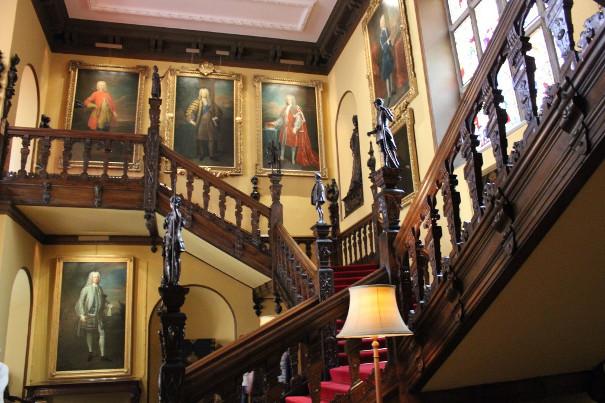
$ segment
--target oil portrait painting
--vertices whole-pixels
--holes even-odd
[[[366,52],[370,77],[370,88],[371,102],[376,98],[382,98],[386,106],[393,109],[395,114],[399,114],[399,106],[411,100],[416,94],[416,83],[412,59],[410,42],[403,0],[373,0],[364,19],[363,26],[366,39]]]
[[[198,165],[216,171],[233,174],[241,174],[241,153],[240,149],[241,123],[241,90],[242,80],[240,75],[218,72],[206,65],[197,70],[170,69],[167,109],[168,115],[165,137],[174,150]]]
[[[143,133],[142,120],[143,112],[143,91],[146,78],[148,74],[148,68],[143,66],[129,67],[85,64],[81,62],[73,61],[69,64],[70,79],[67,100],[65,129],[119,133]],[[122,162],[124,153],[123,143],[113,141],[109,158],[110,165]],[[90,158],[91,166],[100,166],[104,156],[104,147],[100,142],[92,145]],[[72,152],[72,161],[83,161],[84,146],[83,142],[74,142]]]
[[[256,77],[258,99],[260,128],[258,149],[259,153],[259,159],[262,163],[258,173],[266,173],[270,170],[273,157],[278,158],[283,174],[302,175],[311,175],[315,172],[321,172],[325,177],[321,106],[321,93],[322,85],[318,82],[307,83],[268,79]]]
[[[127,376],[130,372],[130,364],[133,258],[95,257],[79,257],[77,258],[59,258],[57,262],[50,349],[50,377],[55,378],[106,376]]]

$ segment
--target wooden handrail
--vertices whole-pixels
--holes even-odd
[[[177,165],[193,173],[205,182],[222,191],[234,199],[239,200],[245,205],[252,209],[256,209],[264,217],[270,217],[270,208],[267,206],[255,200],[250,196],[217,177],[210,172],[200,167],[196,164],[187,159],[173,150],[164,145],[160,145],[160,156],[166,158],[171,161],[176,161]]]
[[[68,130],[45,128],[36,128],[9,126],[6,133],[7,137],[22,137],[26,135],[33,137],[37,137],[41,138],[45,137],[58,138],[69,138],[73,140],[77,139],[84,140],[89,139],[103,141],[107,140],[118,141],[128,141],[128,142],[144,144],[147,136],[139,134],[128,134],[113,132],[85,131],[83,130]]]
[[[279,358],[283,352],[296,343],[305,342],[309,335],[310,330],[319,329],[337,319],[345,316],[348,308],[349,295],[348,290],[342,290],[320,304],[317,297],[308,300],[291,309],[279,317],[235,342],[216,351],[187,367],[184,388],[184,394],[189,402],[197,401],[206,395],[218,389],[220,385],[224,383],[237,385],[237,380],[241,385],[241,375],[248,370],[265,366],[267,362],[276,360],[279,364]],[[382,270],[378,270],[356,283],[356,285],[371,284],[387,281],[387,273]],[[234,378],[236,383],[231,382]]]

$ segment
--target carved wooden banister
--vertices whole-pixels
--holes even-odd
[[[319,341],[319,329],[336,320],[345,318],[348,308],[349,292],[343,289],[319,305],[318,297],[308,299],[257,330],[199,360],[187,367],[183,394],[188,402],[194,402],[216,393],[224,399],[229,395],[236,395],[241,382],[243,373],[250,370],[261,373],[279,374],[279,359],[285,351],[290,350],[291,361],[296,362],[300,351],[302,372],[299,372],[298,365],[290,365],[293,372],[292,380],[304,380],[308,385],[309,393],[318,399],[322,368],[321,357],[321,348]],[[279,401],[280,395],[288,392],[293,385],[280,383],[275,376],[264,376],[262,382],[265,396],[272,396],[267,401]],[[386,272],[378,270],[356,284],[358,285],[386,282],[387,277]],[[307,394],[307,387],[303,387],[300,394]]]
[[[536,105],[535,62],[528,52],[532,47],[523,30],[524,20],[535,1],[524,0],[509,2],[441,143],[418,191],[408,210],[393,244],[398,257],[405,319],[418,337],[402,340],[397,347],[401,368],[406,368],[394,384],[413,393],[421,388],[510,278],[549,228],[544,205],[561,213],[560,201],[555,201],[551,186],[564,193],[573,181],[568,173],[571,166],[575,175],[585,181],[591,169],[602,162],[602,148],[597,151],[597,141],[603,146],[603,113],[605,105],[602,95],[605,84],[604,49],[605,14],[602,9],[585,22],[585,29],[576,49],[571,35],[573,29],[569,15],[573,2],[561,0],[548,1],[551,10],[564,10],[555,24],[551,14],[547,20],[550,28],[560,35],[557,42],[562,54],[561,81],[550,86],[543,105]],[[527,124],[521,140],[509,148],[506,135],[507,112],[503,109],[501,87],[497,80],[498,71],[505,62],[510,64],[515,93]],[[479,112],[487,116],[486,135],[490,138],[496,166],[496,176],[487,180],[482,177],[483,156],[479,151],[473,120]],[[569,194],[559,193],[558,197],[569,201]],[[469,186],[459,186],[462,179]],[[533,238],[537,227],[541,232]]]
[[[300,247],[295,239],[290,235],[282,224],[276,224],[275,229],[273,251],[274,257],[277,261],[274,282],[288,306],[294,306],[309,298],[314,297],[318,295],[317,281],[317,267]]]
[[[236,200],[240,200],[242,204],[252,209],[256,209],[263,216],[270,217],[270,208],[254,199],[248,195],[206,170],[164,145],[160,146],[160,156],[165,158],[170,161],[176,163],[178,167],[184,169],[215,188],[225,192],[226,195]]]
[[[41,138],[48,137],[60,139],[69,138],[73,140],[83,140],[90,139],[94,141],[102,141],[106,140],[119,141],[128,141],[137,144],[145,144],[146,135],[134,134],[129,134],[113,132],[102,132],[78,130],[69,130],[45,128],[34,128],[9,126],[7,130],[7,134],[12,137],[21,137],[28,135],[33,138]]]

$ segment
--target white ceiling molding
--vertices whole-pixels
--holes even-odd
[[[71,18],[192,30],[237,34],[313,42],[317,40],[337,0],[173,0],[169,2],[162,0],[65,0],[66,7]]]

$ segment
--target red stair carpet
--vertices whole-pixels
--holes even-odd
[[[320,397],[321,403],[327,403],[334,399],[337,394],[347,394],[351,386],[351,380],[348,363],[347,356],[345,352],[345,340],[338,340],[338,358],[340,366],[333,368],[329,371],[331,380],[321,382],[321,388]],[[334,267],[334,276],[335,292],[339,292],[343,289],[347,288],[368,275],[378,268],[374,263],[370,265],[361,265],[339,266]],[[360,378],[365,381],[371,374],[373,369],[373,361],[371,345],[372,341],[369,337],[362,340],[362,349],[360,352]],[[285,399],[285,403],[309,403],[313,400],[308,396],[290,396]],[[386,362],[387,348],[381,347],[380,352],[381,359],[380,368],[384,369]],[[339,319],[336,324],[338,333],[345,321]],[[385,343],[384,339],[379,339],[381,346]]]

